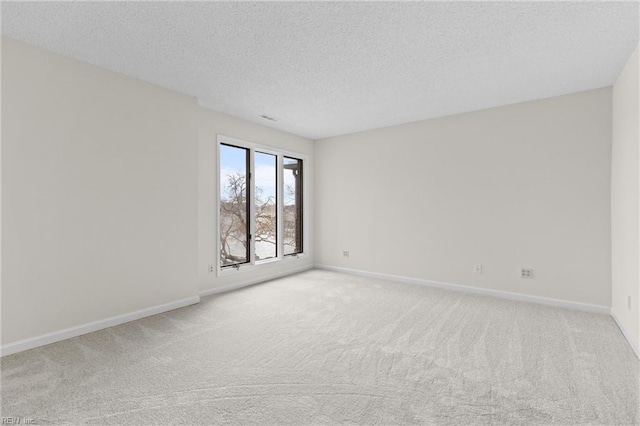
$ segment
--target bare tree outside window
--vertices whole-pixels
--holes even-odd
[[[255,161],[255,219],[256,223],[255,242],[255,256],[256,260],[262,260],[277,257],[277,209],[276,202],[277,158],[275,155],[258,152],[254,155]]]
[[[220,181],[220,192],[221,196],[220,203],[220,258],[222,266],[226,266],[245,263],[249,261],[249,250],[248,195],[247,181],[249,158],[249,150],[233,146],[220,144],[220,162],[221,166]]]

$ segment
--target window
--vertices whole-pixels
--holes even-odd
[[[304,246],[303,231],[303,193],[304,185],[303,174],[304,156],[286,153],[226,137],[219,136],[219,219],[218,224],[219,246],[219,269],[239,268],[244,265],[253,265],[297,256],[303,253]]]
[[[301,253],[303,251],[302,228],[302,181],[303,177],[302,160],[288,157],[285,156],[283,161],[284,191],[283,204],[284,210],[283,214],[284,230],[284,255]]]
[[[241,264],[249,262],[249,242],[250,230],[248,218],[250,214],[249,209],[247,184],[250,165],[249,149],[229,145],[220,144],[220,209],[221,265],[224,266]]]
[[[276,258],[278,253],[277,246],[277,172],[277,155],[255,152],[255,193],[254,197],[256,230],[255,235],[255,256],[256,260]]]

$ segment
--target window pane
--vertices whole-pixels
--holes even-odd
[[[220,192],[221,196],[220,203],[220,256],[222,266],[226,266],[249,262],[249,240],[247,190],[247,178],[249,150],[233,146],[220,144]]]
[[[303,179],[302,160],[286,157],[284,157],[283,165],[284,169],[283,173],[284,177],[284,204],[283,208],[284,214],[283,222],[284,236],[284,255],[299,253],[303,252],[302,225],[302,195]]]
[[[275,155],[255,152],[254,166],[255,178],[255,219],[256,223],[255,250],[256,260],[272,258],[277,257],[277,246],[276,242],[277,230],[276,200],[277,158]]]

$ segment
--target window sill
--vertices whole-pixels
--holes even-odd
[[[306,259],[309,257],[305,252],[297,255],[290,255],[279,258],[261,260],[253,264],[242,264],[237,268],[233,267],[219,268],[217,274],[218,277],[245,273],[251,271],[256,271],[264,268],[268,265],[273,265],[280,264],[285,265],[291,263],[295,263]]]

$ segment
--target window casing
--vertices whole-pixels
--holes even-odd
[[[219,135],[217,143],[218,162],[216,255],[219,275],[247,269],[262,264],[304,256],[305,243],[304,236],[304,207],[305,186],[304,167],[308,158],[303,155],[254,144],[225,136]]]

